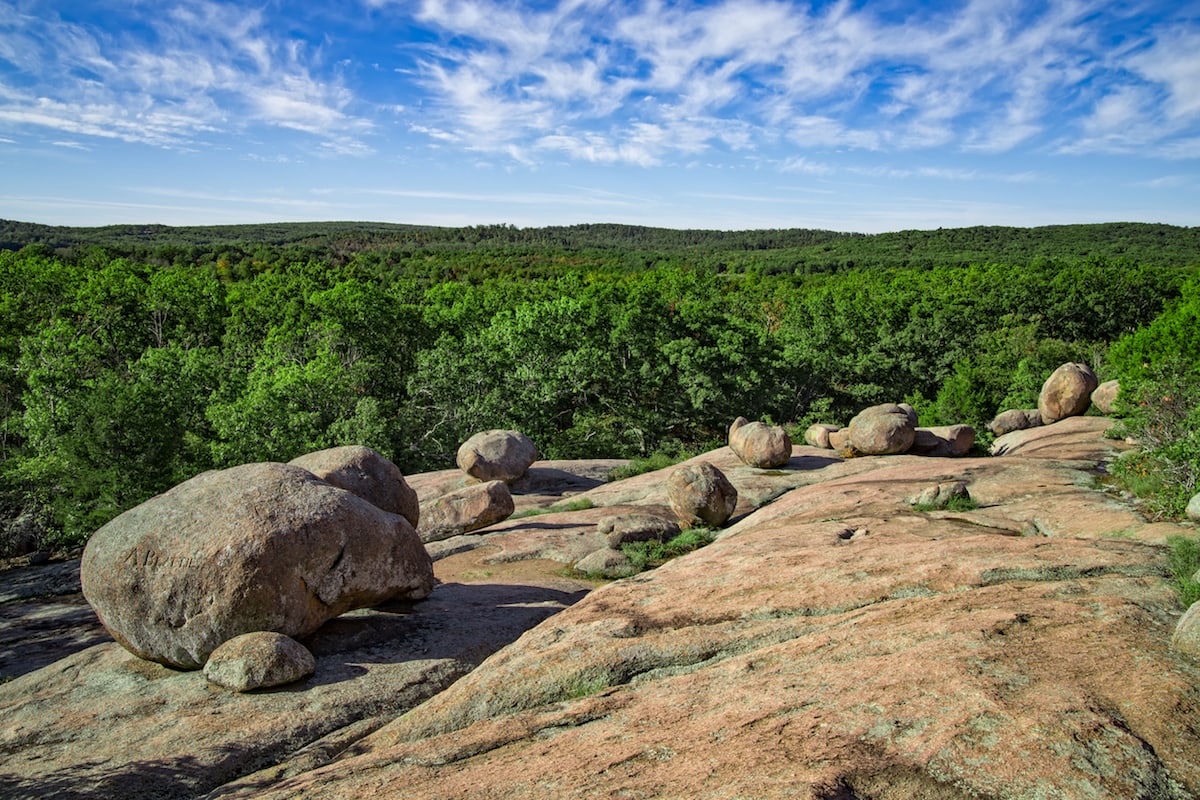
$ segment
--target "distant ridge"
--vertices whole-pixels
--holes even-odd
[[[608,223],[522,228],[504,224],[461,227],[443,227],[392,223],[336,221],[207,226],[115,225],[96,227],[64,227],[0,219],[0,250],[36,245],[67,255],[82,248],[102,247],[123,255],[147,256],[178,248],[297,248],[343,260],[359,252],[403,249],[407,251],[538,250],[588,251],[611,250],[690,256],[701,266],[738,271],[757,269],[767,272],[817,272],[859,267],[900,267],[987,263],[1024,264],[1050,260],[1069,262],[1092,259],[1146,263],[1162,266],[1186,266],[1200,263],[1200,227],[1121,222],[1033,227],[982,226],[867,234],[798,228],[731,231],[662,228]]]

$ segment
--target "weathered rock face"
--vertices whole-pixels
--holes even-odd
[[[860,453],[868,455],[882,455],[904,453],[912,446],[915,435],[916,425],[915,413],[899,404],[882,404],[865,409],[853,418],[848,426],[850,446]]]
[[[538,457],[535,445],[524,433],[511,430],[491,430],[476,434],[463,443],[457,451],[456,462],[459,468],[471,476],[482,481],[500,480],[507,482],[515,481],[523,476]]]
[[[961,457],[970,452],[975,440],[975,429],[968,425],[959,424],[955,425],[915,429],[913,443],[907,452],[917,455],[936,457]]]
[[[112,636],[137,656],[186,669],[199,668],[218,645],[242,633],[269,630],[300,638],[347,610],[374,605],[392,598],[422,598],[433,588],[433,573],[429,558],[408,521],[327,483],[300,467],[264,462],[201,474],[117,517],[94,534],[85,549],[80,572],[84,594]]]
[[[792,456],[792,442],[786,430],[781,426],[767,424],[756,421],[741,425],[731,430],[729,437],[729,446],[740,459],[749,466],[761,468],[776,468],[785,465]]]
[[[1115,410],[1115,405],[1120,389],[1119,381],[1115,380],[1109,380],[1098,385],[1091,395],[1091,403],[1102,413],[1106,415],[1112,414]]]
[[[514,513],[514,501],[507,484],[499,479],[468,486],[437,498],[424,506],[418,534],[422,542],[428,543],[442,540],[484,528],[506,519]]]
[[[1090,367],[1083,363],[1073,362],[1061,366],[1055,370],[1043,385],[1039,398],[1038,409],[1044,424],[1051,424],[1068,417],[1081,415],[1086,412],[1091,402],[1091,395],[1098,387],[1098,379]]]
[[[407,483],[398,467],[373,449],[362,446],[353,445],[324,450],[300,456],[289,463],[307,470],[328,483],[355,494],[382,509],[405,517],[414,528],[419,524],[419,506],[416,492]]]
[[[1133,537],[1153,528],[1078,484],[1085,473],[1042,458],[970,459],[951,463],[903,456],[874,460],[872,470],[796,489],[731,528],[713,545],[644,575],[604,587],[496,655],[451,688],[377,732],[343,761],[247,797],[270,800],[292,797],[353,798],[360,792],[425,797],[752,797],[1034,800],[1038,798],[1191,798],[1200,792],[1200,666],[1167,647],[1179,611],[1161,576],[1162,551],[1134,538],[1104,538],[1104,533],[1130,523]],[[920,487],[968,471],[981,509],[964,513],[912,512],[903,500]],[[1021,536],[1019,520],[1037,519],[1039,531]],[[1038,432],[1063,447],[1065,429]]]
[[[805,432],[805,441],[809,446],[825,449],[831,448],[830,435],[840,429],[839,426],[819,423],[810,426]]]
[[[1012,409],[1000,413],[992,421],[987,424],[987,429],[995,435],[999,436],[1016,431],[1041,426],[1043,422],[1040,412],[1036,409]]]
[[[710,463],[700,462],[680,466],[668,475],[668,499],[671,507],[684,527],[706,526],[719,527],[729,519],[737,505],[737,491],[722,472]]]
[[[310,675],[315,671],[316,663],[313,654],[297,641],[282,634],[271,632],[256,632],[239,635],[220,645],[210,656],[203,669],[205,677],[211,682],[239,692],[290,684]]]

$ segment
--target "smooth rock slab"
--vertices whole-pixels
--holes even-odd
[[[212,682],[238,692],[243,692],[289,684],[313,674],[317,665],[313,654],[298,642],[282,634],[271,632],[255,632],[241,635],[225,642],[212,653],[203,669],[205,677]]]
[[[303,468],[284,464],[263,463],[204,473],[120,515],[91,536],[81,562],[81,581],[84,595],[113,637],[137,656],[184,669],[200,668],[220,644],[242,633],[272,630],[297,638],[310,634],[326,621],[352,609],[372,606],[393,598],[423,598],[433,589],[432,563],[408,521],[321,480]]]

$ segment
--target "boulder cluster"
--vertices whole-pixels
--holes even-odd
[[[515,508],[509,485],[523,477],[539,456],[536,447],[526,434],[513,430],[489,430],[473,435],[459,447],[456,457],[457,466],[465,473],[465,483],[461,488],[432,499],[425,504],[421,523],[416,530],[422,542],[431,543],[478,530],[500,522],[512,515]]]
[[[200,474],[118,516],[91,536],[81,560],[83,594],[114,638],[137,656],[181,669],[203,668],[219,648],[244,634],[270,632],[294,639],[306,637],[328,620],[351,610],[398,599],[417,600],[429,595],[434,583],[431,560],[414,531],[419,513],[415,495],[393,463],[366,447],[343,447],[307,455],[292,463],[256,463]],[[262,649],[226,651],[212,675],[245,674],[249,662],[262,659]],[[298,663],[292,646],[280,651],[282,658]]]
[[[431,499],[424,508],[396,465],[369,447],[339,447],[304,455],[288,463],[258,463],[202,473],[122,514],[92,535],[82,557],[81,580],[85,596],[110,634],[134,655],[180,669],[202,669],[210,681],[240,692],[288,683],[312,674],[316,661],[298,640],[313,634],[323,623],[350,610],[375,606],[387,601],[423,599],[436,583],[425,543],[494,524],[510,516],[515,506],[507,484],[525,475],[538,453],[527,436],[515,431],[487,431],[470,438],[458,451],[457,461],[468,483],[451,494]]]
[[[966,455],[974,445],[975,429],[968,425],[957,425],[923,428],[918,426],[917,414],[911,405],[904,403],[888,403],[868,407],[855,416],[845,428],[820,423],[809,427],[805,434],[805,441],[811,446],[837,450],[844,456],[911,454],[941,457],[958,457]]]
[[[1103,414],[1112,414],[1119,389],[1119,383],[1114,380],[1101,384],[1092,369],[1084,363],[1072,362],[1061,365],[1046,380],[1039,395],[1038,407],[1034,409],[1011,409],[998,414],[987,426],[994,435],[1000,436],[1017,431],[1054,423],[1066,418],[1085,414],[1093,405]]]

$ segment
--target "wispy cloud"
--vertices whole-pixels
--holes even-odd
[[[415,15],[419,23],[440,35],[418,62],[419,81],[431,96],[438,121],[427,128],[476,151],[517,153],[529,160],[539,151],[599,163],[655,164],[707,150],[767,148],[783,140],[795,148],[850,148],[876,150],[943,148],[999,153],[1026,146],[1072,151],[1167,145],[1159,126],[1125,127],[1119,144],[1115,139],[1118,119],[1158,114],[1194,125],[1200,96],[1200,25],[1184,20],[1169,33],[1138,30],[1136,11],[1095,0],[1066,0],[1048,6],[1026,0],[978,0],[935,8],[838,3],[822,7],[765,0],[725,0],[716,4],[572,0],[537,6],[499,0],[424,0]],[[411,6],[374,2],[392,14],[405,15]]]
[[[374,128],[370,121],[349,111],[354,97],[336,75],[319,76],[320,54],[302,42],[269,32],[261,12],[225,2],[200,0],[172,6],[131,3],[111,13],[128,15],[125,26],[66,20],[51,4],[33,2],[0,17],[0,57],[15,68],[0,77],[0,126],[40,128],[167,147],[194,146],[201,137],[262,125],[308,133],[339,153],[364,151],[363,137]]]

